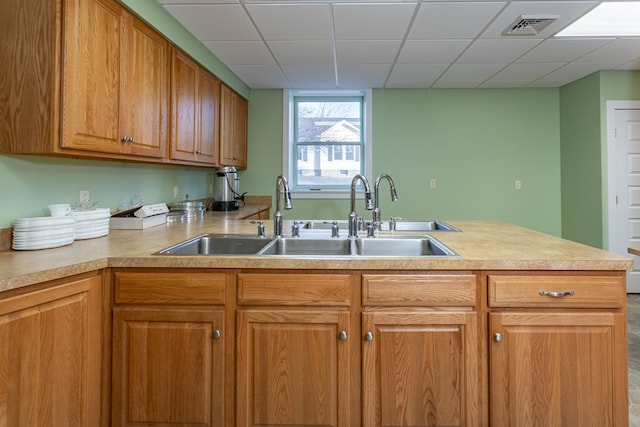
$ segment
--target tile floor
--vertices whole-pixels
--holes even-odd
[[[640,427],[640,294],[628,294],[627,302],[628,306],[628,332],[629,380],[629,414],[630,418],[629,423],[630,427]]]

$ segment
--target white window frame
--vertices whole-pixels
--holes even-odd
[[[294,144],[293,101],[295,96],[363,96],[363,125],[360,131],[365,133],[363,137],[364,151],[364,175],[370,178],[372,170],[372,93],[372,89],[356,90],[299,90],[285,89],[283,95],[283,172],[288,178],[293,176],[294,170],[293,163],[296,159],[296,155],[293,151]],[[292,188],[291,192],[295,198],[311,199],[350,198],[350,189],[323,189],[317,190]]]

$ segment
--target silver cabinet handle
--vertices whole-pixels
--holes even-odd
[[[135,142],[135,138],[134,137],[125,135],[125,136],[122,137],[122,141],[131,143]]]
[[[367,332],[365,335],[365,340],[370,342],[373,341],[374,338],[374,334],[371,332]]]
[[[221,331],[218,329],[217,329],[213,331],[212,335],[214,339],[219,339],[221,336]]]
[[[347,339],[348,337],[348,335],[346,331],[341,331],[339,334],[339,339],[343,341]]]
[[[498,342],[502,342],[503,338],[503,335],[500,333],[495,333],[494,336],[494,341],[500,343]]]
[[[539,293],[540,296],[547,296],[555,298],[559,298],[567,296],[573,296],[575,292],[573,290],[565,291],[550,291],[540,290]]]

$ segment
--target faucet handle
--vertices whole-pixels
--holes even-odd
[[[334,238],[339,238],[339,226],[337,221],[333,221],[331,229],[332,230],[332,234],[331,237]]]
[[[292,237],[300,237],[300,221],[294,221],[292,226],[292,230],[291,233]]]
[[[265,226],[263,221],[261,220],[251,220],[250,223],[259,225],[258,226],[258,229],[257,233],[258,237],[265,237]]]

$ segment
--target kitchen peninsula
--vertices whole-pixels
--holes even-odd
[[[51,409],[54,418],[76,425],[156,425],[161,422],[205,426],[301,425],[346,426],[405,425],[526,426],[628,426],[625,272],[633,264],[625,257],[505,223],[486,221],[449,221],[462,232],[436,231],[429,233],[458,254],[452,257],[166,256],[153,255],[159,250],[204,233],[256,234],[257,226],[249,221],[221,220],[208,213],[204,221],[133,230],[112,230],[107,237],[82,241],[61,248],[30,252],[0,251],[0,310],[4,325],[34,326],[55,332],[54,343],[38,334],[18,334],[10,326],[0,327],[0,336],[11,341],[13,358],[0,358],[3,372],[15,372],[16,381],[27,388],[36,385],[19,376],[37,368],[57,386],[70,389],[62,406],[45,386],[36,396],[21,394],[1,404],[9,419],[28,412],[30,405]],[[17,365],[18,351],[46,347],[53,360],[62,361],[54,373],[36,357]],[[24,336],[43,341],[36,346]],[[273,225],[266,220],[268,235]],[[285,221],[286,233],[292,221]]]

